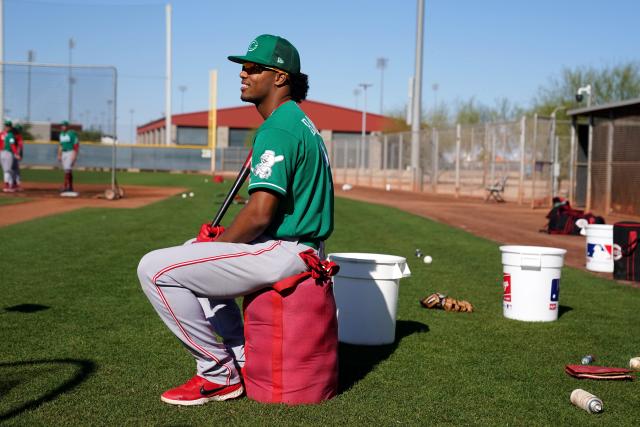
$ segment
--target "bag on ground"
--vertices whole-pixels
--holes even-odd
[[[614,279],[619,280],[637,281],[640,282],[640,223],[636,222],[619,222],[614,224],[613,233]]]

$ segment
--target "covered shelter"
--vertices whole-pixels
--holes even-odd
[[[635,215],[640,216],[640,98],[632,99],[570,110],[567,113],[572,119],[571,142],[570,198],[575,205],[602,215],[614,214]]]

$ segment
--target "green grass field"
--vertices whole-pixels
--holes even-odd
[[[0,421],[10,425],[209,425],[225,423],[236,425],[557,425],[640,425],[640,388],[637,382],[576,380],[563,373],[564,364],[578,363],[584,354],[595,354],[600,364],[623,367],[640,352],[637,327],[640,316],[640,290],[569,268],[563,268],[560,320],[548,323],[526,323],[505,319],[502,314],[502,273],[498,245],[453,228],[389,208],[336,199],[336,229],[328,244],[328,252],[376,252],[406,256],[413,275],[401,281],[396,342],[392,345],[371,347],[341,345],[341,395],[321,405],[292,407],[261,404],[245,399],[182,409],[161,403],[159,396],[163,391],[184,381],[194,373],[193,360],[160,321],[140,289],[135,272],[139,259],[151,249],[179,244],[196,233],[200,224],[213,215],[227,184],[206,183],[201,175],[139,174],[119,174],[121,184],[178,185],[195,191],[195,198],[176,197],[139,209],[86,209],[0,228],[2,267],[2,303],[0,313]],[[417,301],[434,290],[471,301],[478,310],[472,314],[425,310]],[[605,413],[592,416],[568,403],[571,390],[582,387],[604,399]],[[55,171],[24,171],[25,181],[59,180]],[[77,182],[109,182],[106,173],[77,173]],[[413,257],[416,247],[434,258],[430,266]],[[233,205],[227,219],[240,208]]]

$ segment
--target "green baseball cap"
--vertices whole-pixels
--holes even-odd
[[[69,124],[70,123],[66,120],[62,121],[61,125],[64,126],[68,126]]]
[[[4,124],[6,126],[12,126],[12,121],[8,119],[5,119]]]
[[[264,34],[255,38],[249,45],[246,55],[242,56],[228,56],[228,59],[233,62],[240,63],[250,62],[275,68],[293,74],[300,74],[300,59],[298,51],[288,40],[278,36],[268,34]]]

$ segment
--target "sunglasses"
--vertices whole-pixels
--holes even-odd
[[[244,63],[242,66],[242,70],[248,74],[257,74],[261,73],[266,70],[268,70],[284,74],[288,76],[288,73],[279,69],[259,64],[253,63]]]

